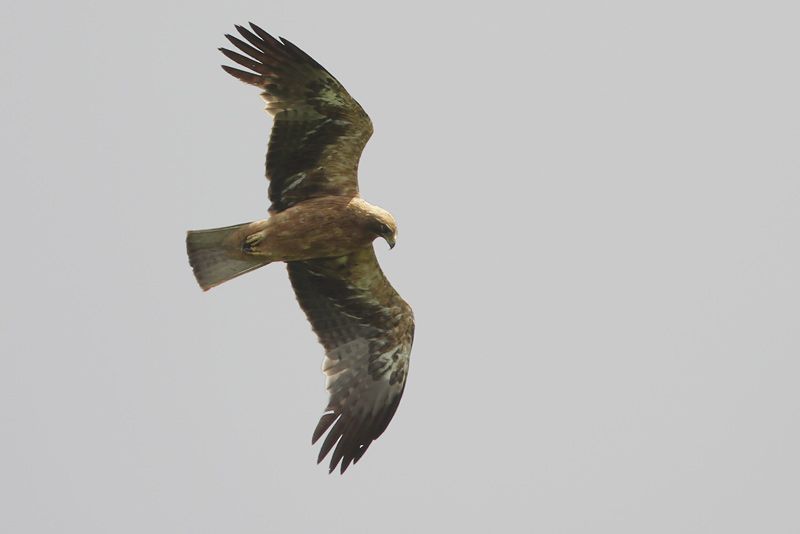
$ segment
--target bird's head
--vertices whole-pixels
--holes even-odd
[[[370,204],[359,197],[354,197],[349,202],[348,207],[356,216],[362,226],[371,236],[374,239],[379,237],[385,239],[392,249],[395,245],[397,234],[397,224],[393,216],[387,211],[377,206]]]
[[[397,224],[393,216],[387,211],[376,206],[370,206],[370,229],[374,232],[376,236],[385,239],[390,248],[394,248],[397,236]]]

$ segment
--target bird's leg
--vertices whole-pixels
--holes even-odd
[[[244,252],[252,254],[258,252],[254,250],[265,238],[265,231],[261,231],[247,236],[245,240],[242,248]]]

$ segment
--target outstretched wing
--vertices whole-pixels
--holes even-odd
[[[353,196],[358,195],[357,168],[361,153],[373,130],[371,120],[361,107],[332,75],[312,58],[283,37],[279,41],[251,22],[251,31],[241,26],[235,26],[245,41],[228,34],[226,38],[246,56],[223,48],[219,49],[229,58],[253,72],[223,66],[224,70],[242,81],[263,88],[262,96],[268,103],[266,110],[275,117],[266,160],[266,174],[270,181],[269,194],[272,212],[281,211],[305,199],[328,195]]]
[[[330,465],[331,473],[341,461],[341,472],[360,459],[372,442],[383,433],[398,407],[405,385],[414,332],[414,320],[411,308],[394,290],[379,267],[373,247],[369,246],[349,256],[288,263],[287,267],[296,296],[326,352],[323,368],[330,397],[326,412],[322,416],[313,434],[312,444],[328,431],[318,456],[318,463],[333,449]]]

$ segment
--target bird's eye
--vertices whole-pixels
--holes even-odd
[[[381,235],[390,233],[390,231],[389,227],[385,224],[382,223],[380,226],[380,233]]]

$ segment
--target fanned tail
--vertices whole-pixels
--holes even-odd
[[[237,235],[241,230],[252,223],[244,223],[237,225],[221,228],[193,231],[187,233],[186,245],[190,264],[199,285],[205,291],[248,272],[271,263],[260,257],[247,254],[241,249],[241,240]]]

